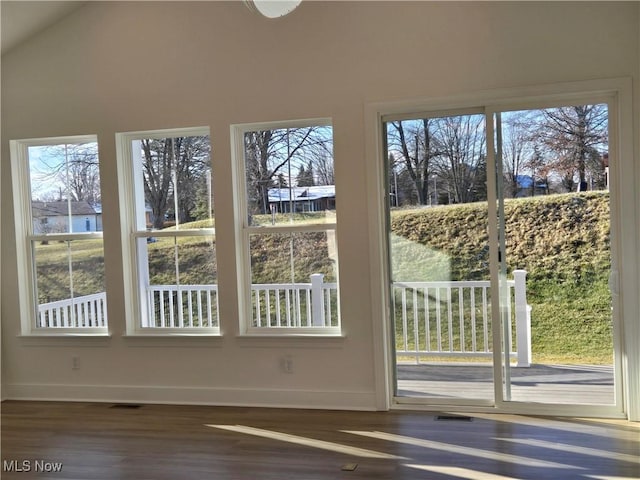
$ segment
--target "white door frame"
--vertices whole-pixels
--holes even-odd
[[[386,115],[442,110],[484,108],[488,116],[499,110],[551,106],[574,100],[593,102],[604,98],[611,100],[609,114],[610,130],[615,138],[609,138],[610,157],[620,160],[610,165],[611,195],[611,230],[613,265],[618,265],[617,271],[612,271],[612,292],[617,298],[614,314],[619,318],[614,346],[616,351],[617,379],[621,383],[619,407],[532,404],[521,402],[506,402],[497,397],[494,407],[472,406],[473,410],[515,413],[623,417],[636,421],[640,420],[640,316],[637,243],[640,229],[637,218],[640,196],[635,187],[640,181],[640,176],[634,161],[633,108],[631,99],[632,83],[630,78],[607,79],[488,91],[442,98],[426,98],[366,104],[365,111],[367,170],[367,192],[371,207],[369,213],[371,274],[370,284],[374,325],[374,362],[376,385],[376,407],[381,410],[408,407],[393,401],[394,362],[391,341],[390,303],[388,287],[389,269],[387,262],[387,231],[386,208],[388,204],[384,187],[382,117]],[[412,405],[407,408],[441,409],[444,405]],[[445,405],[450,410],[463,409],[469,412],[469,406]]]

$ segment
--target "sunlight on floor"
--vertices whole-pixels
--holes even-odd
[[[406,467],[427,471],[444,475],[452,475],[457,478],[469,480],[476,480],[480,479],[485,480],[519,480],[518,478],[505,476],[458,467],[439,466],[431,465],[405,464]]]
[[[542,440],[530,439],[506,438],[495,438],[498,440],[523,444],[531,446],[544,448],[579,454],[588,455],[605,458],[617,461],[625,461],[635,463],[640,463],[640,459],[638,456],[601,450],[592,448],[546,441]]]
[[[204,425],[209,427],[272,439],[280,441],[322,449],[359,457],[384,459],[407,460],[407,458],[360,448],[309,438],[246,426],[238,425]]]
[[[468,480],[518,480],[517,478],[455,466],[437,465],[427,465],[406,456],[400,456],[362,448],[264,429],[241,425],[221,425],[205,424],[206,427],[310,447],[358,457],[379,459],[402,460],[405,467]],[[581,478],[597,480],[634,480],[633,477],[607,476],[588,474],[583,467],[566,463],[558,463],[530,457],[500,452],[492,449],[490,444],[485,449],[377,431],[338,430],[342,433],[364,437],[463,456],[467,456],[511,464],[519,468],[526,467],[569,470],[580,471]],[[531,438],[486,437],[496,447],[495,442],[508,442],[528,447],[548,449],[571,454],[584,455],[637,464],[639,459],[633,455]],[[563,458],[563,456],[554,455],[554,458]]]
[[[605,476],[595,475],[588,475],[588,478],[591,478],[597,480],[638,480],[638,477],[629,477],[613,476],[609,476],[603,475]]]
[[[478,418],[505,423],[509,423],[524,426],[531,426],[577,433],[586,433],[608,437],[610,433],[610,429],[622,425],[626,428],[633,429],[637,424],[631,422],[605,419],[598,421],[591,419],[586,421],[569,417],[567,421],[542,417],[530,417],[517,415],[485,413],[472,413],[473,418]]]
[[[565,469],[582,469],[581,467],[540,460],[526,457],[475,448],[428,440],[374,431],[342,431],[346,433],[411,445],[458,454],[511,463],[523,466]]]

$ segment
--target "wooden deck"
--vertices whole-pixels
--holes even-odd
[[[539,364],[528,367],[511,367],[511,400],[547,403],[609,405],[614,404],[614,382],[613,367],[609,365],[543,365]],[[477,364],[427,363],[418,365],[412,364],[399,364],[397,368],[398,396],[403,397],[436,398],[456,398],[493,400],[493,369],[490,363]]]

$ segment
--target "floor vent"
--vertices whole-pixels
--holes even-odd
[[[114,404],[109,407],[110,408],[123,409],[136,409],[141,408],[142,405],[136,404]]]
[[[439,421],[464,421],[469,422],[473,420],[473,418],[469,416],[455,415],[439,415],[434,418]]]

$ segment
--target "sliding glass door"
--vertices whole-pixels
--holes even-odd
[[[387,115],[382,118],[386,177],[390,313],[395,362],[395,401],[399,403],[445,405],[493,405],[509,411],[531,411],[532,406],[553,405],[568,412],[621,412],[618,362],[616,358],[617,313],[615,290],[615,239],[611,239],[611,202],[615,202],[615,182],[610,181],[610,168],[615,168],[616,152],[609,139],[616,128],[610,99],[589,97],[560,102],[534,102],[459,110]]]

